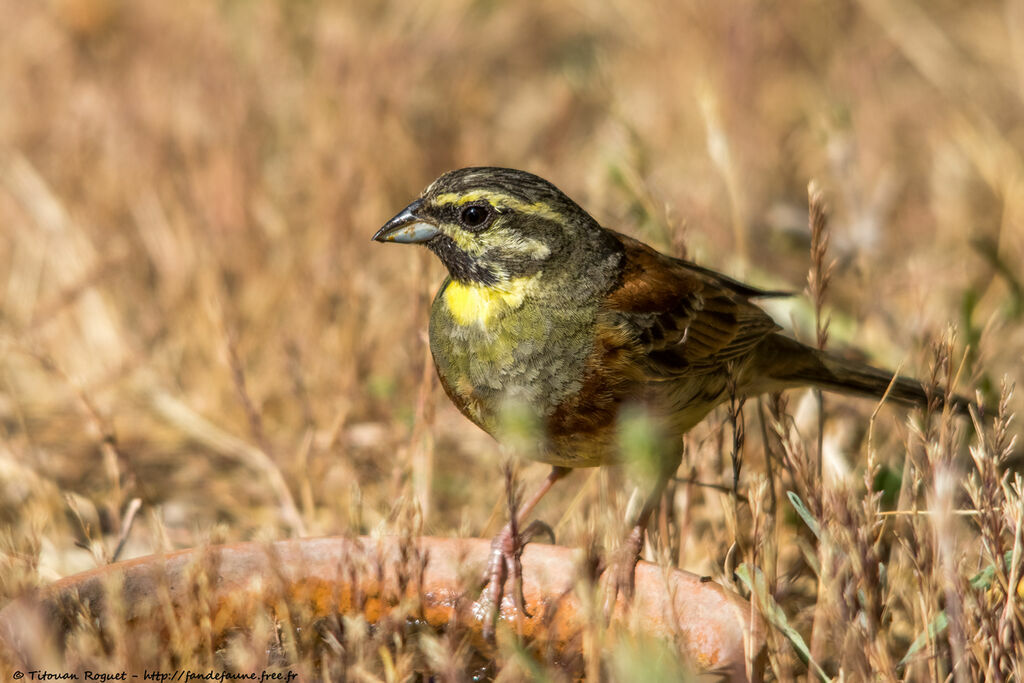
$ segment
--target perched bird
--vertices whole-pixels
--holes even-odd
[[[681,458],[681,436],[732,395],[746,396],[804,386],[875,397],[906,405],[926,405],[931,395],[919,382],[814,349],[779,333],[779,327],[753,300],[785,293],[762,291],[687,261],[661,254],[642,242],[604,227],[552,184],[533,174],[511,169],[474,166],[445,173],[372,237],[379,242],[422,243],[442,261],[449,273],[432,303],[429,327],[430,348],[444,391],[465,416],[500,440],[503,420],[512,405],[539,425],[539,437],[531,456],[554,467],[541,489],[522,506],[516,519],[495,540],[489,575],[491,597],[499,603],[507,571],[515,571],[518,541],[515,530],[550,487],[573,468],[614,464],[622,460],[616,420],[631,403],[648,412],[668,442],[659,458],[657,480],[627,542],[631,576],[642,546],[643,528]]]

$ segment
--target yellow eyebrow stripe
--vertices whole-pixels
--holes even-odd
[[[443,193],[434,198],[431,203],[437,206],[451,205],[460,206],[483,199],[487,201],[496,208],[510,209],[528,215],[535,215],[562,224],[566,223],[564,217],[548,204],[542,201],[527,203],[505,193],[483,190],[476,190],[464,193]]]
[[[436,205],[448,205],[452,204],[459,206],[481,199],[486,199],[494,205],[500,204],[508,206],[507,202],[518,202],[514,198],[506,194],[479,190],[461,194],[451,192],[441,194],[434,198],[432,203]]]

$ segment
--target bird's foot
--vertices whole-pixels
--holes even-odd
[[[512,597],[519,614],[526,617],[532,617],[526,607],[523,584],[521,555],[526,545],[538,535],[548,535],[554,543],[554,533],[550,526],[539,520],[534,520],[520,534],[515,523],[507,524],[493,540],[487,567],[483,578],[484,588],[481,601],[490,608],[484,619],[483,636],[487,641],[493,642],[496,625],[504,595],[505,584],[509,577],[513,578]]]
[[[607,568],[604,610],[605,616],[610,619],[614,611],[619,595],[623,596],[627,603],[632,599],[635,591],[635,572],[643,548],[644,532],[644,526],[637,525],[633,527],[622,546],[614,553]]]

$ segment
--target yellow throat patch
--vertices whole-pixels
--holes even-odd
[[[452,280],[444,291],[444,301],[456,322],[464,327],[476,323],[485,329],[494,315],[519,308],[536,284],[539,274],[519,278],[499,286],[490,286],[462,283]]]

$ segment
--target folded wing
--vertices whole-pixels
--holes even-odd
[[[603,308],[607,320],[636,342],[641,357],[633,360],[650,380],[678,378],[682,375],[697,375],[721,370],[728,363],[741,359],[766,337],[781,328],[760,308],[751,302],[751,298],[783,296],[787,293],[759,290],[685,261],[667,256],[630,237],[615,233],[626,253],[620,284],[605,297]]]

